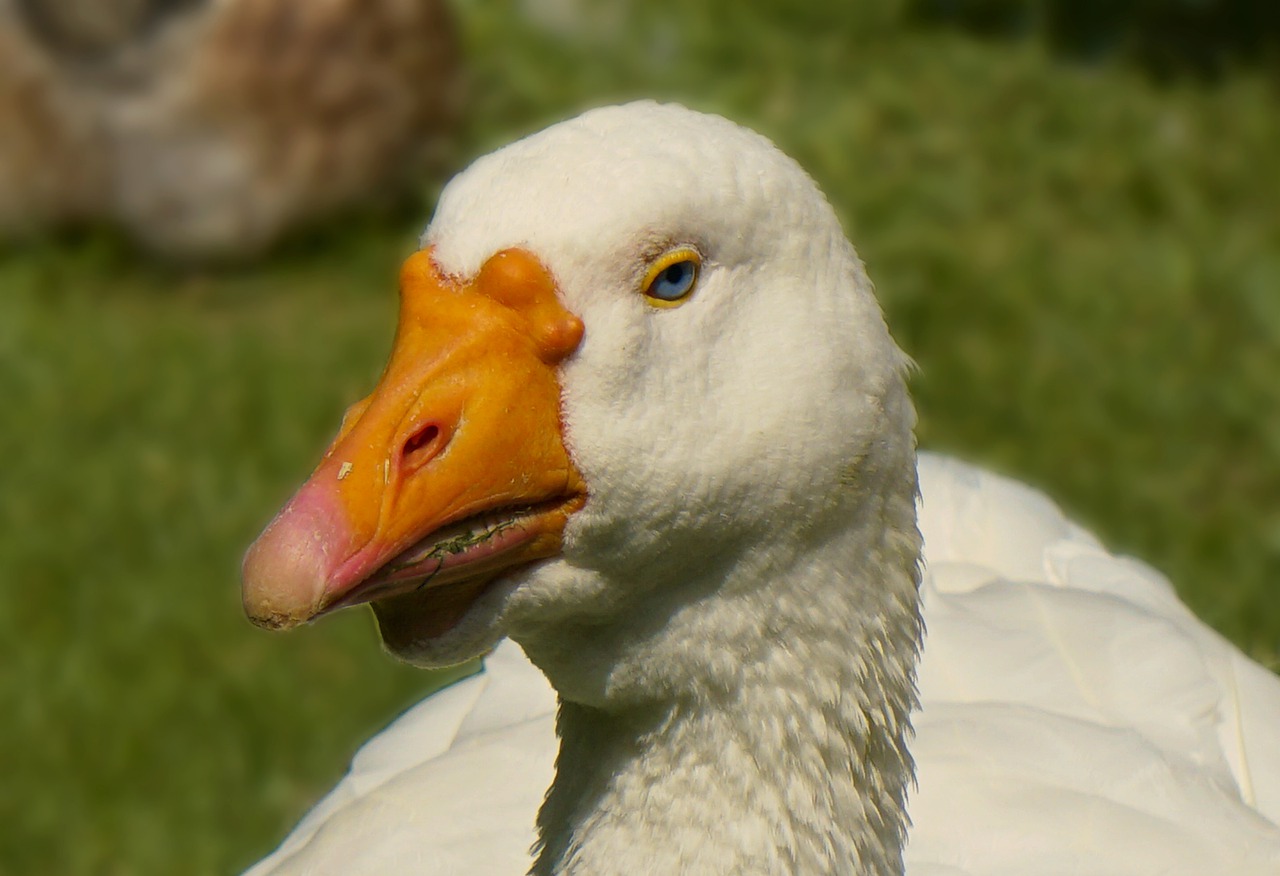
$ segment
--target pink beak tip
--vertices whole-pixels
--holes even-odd
[[[305,486],[285,507],[247,550],[242,565],[242,593],[245,612],[254,624],[271,629],[287,629],[310,620],[323,608],[329,580],[336,565],[335,554],[341,551],[348,539],[349,525],[331,497]]]

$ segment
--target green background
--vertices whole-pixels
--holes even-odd
[[[1157,78],[1120,52],[1086,63],[1057,54],[1038,39],[985,38],[907,17],[897,5],[739,3],[568,4],[571,14],[529,13],[563,5],[470,0],[457,8],[471,72],[467,116],[453,165],[586,106],[640,95],[678,99],[758,127],[807,166],[832,199],[871,270],[897,339],[922,367],[915,383],[922,445],[980,461],[1045,489],[1115,549],[1141,557],[1168,574],[1197,613],[1272,667],[1280,647],[1280,165],[1276,78],[1261,67],[1223,70],[1219,76]],[[242,549],[308,471],[348,403],[370,389],[391,342],[396,271],[430,212],[435,182],[401,215],[354,218],[301,235],[263,265],[201,272],[152,265],[107,231],[84,233],[0,253],[0,661],[0,872],[41,874],[226,874],[259,858],[340,774],[358,742],[437,681],[385,659],[363,610],[284,636],[254,630],[240,616],[237,569]]]

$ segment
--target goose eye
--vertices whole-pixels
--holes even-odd
[[[666,254],[658,259],[650,268],[644,286],[644,293],[650,304],[661,307],[675,306],[683,302],[691,293],[697,281],[700,265],[700,257],[692,249],[682,248]]]

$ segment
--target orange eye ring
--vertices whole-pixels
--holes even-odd
[[[661,308],[672,308],[683,304],[692,294],[700,274],[702,260],[698,252],[691,247],[682,246],[663,254],[651,264],[646,274],[642,288],[648,304]]]

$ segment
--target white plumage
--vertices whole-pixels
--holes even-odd
[[[1137,561],[1113,556],[1035,490],[951,460],[922,454],[920,465],[926,565],[924,601],[928,631],[920,675],[922,709],[913,716],[919,789],[912,797],[908,872],[914,876],[989,876],[1039,874],[1270,874],[1280,868],[1280,682],[1188,613],[1162,575]],[[514,874],[528,869],[534,814],[553,775],[555,694],[543,675],[508,641],[487,658],[483,671],[423,701],[360,749],[348,775],[250,876],[333,873]]]
[[[914,532],[891,504],[913,485],[895,475],[912,417],[896,408],[897,349],[883,343],[862,297],[839,348],[815,321],[852,317],[810,289],[844,281],[867,293],[861,271],[829,237],[835,219],[815,191],[792,178],[779,194],[767,173],[795,174],[762,140],[683,109],[642,104],[587,115],[489,158],[452,185],[427,236],[451,271],[467,275],[500,245],[524,245],[544,258],[587,325],[587,345],[565,368],[565,429],[596,503],[607,510],[631,502],[648,525],[639,535],[604,515],[566,531],[568,565],[612,542],[633,565],[658,526],[723,527],[727,536],[754,523],[744,495],[774,515],[803,501],[798,490],[852,489],[851,531],[892,539],[900,527],[908,561]],[[1111,554],[1034,490],[954,461],[923,455],[919,463],[925,570],[920,586],[926,628],[910,748],[916,764],[905,865],[911,876],[1280,873],[1280,682],[1192,616],[1158,572]],[[689,793],[665,804],[697,828],[684,835],[648,810],[647,794],[665,794],[702,763],[671,755],[661,734],[605,779],[607,790],[592,816],[544,820],[544,831],[576,831],[556,872],[601,873],[599,849],[623,858],[607,872],[667,872],[655,857],[691,861],[686,872],[738,872],[773,853],[745,823],[784,835],[779,859],[759,872],[817,872],[795,861],[830,861],[820,872],[862,872],[831,851],[848,838],[867,872],[894,872],[895,754],[894,703],[910,704],[909,678],[893,671],[914,649],[911,614],[895,614],[893,595],[914,582],[877,541],[864,557],[816,525],[780,528],[779,542],[746,546],[750,562],[687,559],[673,579],[726,581],[712,592],[697,590],[640,646],[625,638],[636,602],[596,586],[623,609],[601,621],[610,640],[568,623],[551,636],[533,620],[591,605],[555,562],[518,585],[504,621],[571,700],[603,703],[680,684],[683,659],[712,690],[720,672],[747,692],[725,694],[748,723],[704,718],[712,693],[666,720],[706,728],[707,751],[724,753],[711,769],[738,776],[738,743],[758,760],[777,755],[781,769],[755,764],[775,781],[737,799],[709,777],[705,799]],[[420,703],[360,750],[349,774],[251,876],[321,873],[515,874],[529,870],[537,811],[555,771],[556,693],[515,644],[502,642],[479,673]],[[699,360],[701,372],[668,364],[681,322],[645,323],[605,295],[608,274],[585,254],[624,251],[636,228],[690,230],[717,260],[704,279],[702,311],[679,314],[721,362]],[[779,343],[811,370],[827,360],[858,397],[849,409],[831,411],[842,431],[832,432],[800,400],[786,399],[805,428],[776,445],[766,440],[773,393],[822,393],[829,381],[818,371],[797,384],[793,363],[739,361],[762,343]],[[851,727],[857,801],[842,801],[839,760],[827,784],[806,772],[804,733],[822,734]],[[673,447],[697,457],[690,434],[712,445],[690,471],[664,457],[640,462],[632,440],[648,410],[670,426]],[[691,151],[658,137],[652,149],[690,169],[651,179],[633,134],[645,129],[699,135]],[[593,200],[575,189],[571,177],[615,161],[633,177]],[[701,182],[761,190],[727,201],[739,209],[714,214],[695,190]],[[858,822],[848,835],[796,834],[826,806]],[[740,645],[726,635],[728,664],[720,664],[716,639],[734,624],[767,640]],[[849,675],[831,643],[830,617],[847,628]],[[697,164],[718,147],[730,152],[728,176]],[[799,275],[777,299],[749,287]],[[703,407],[703,423],[686,426],[681,397]],[[836,498],[798,509],[822,521]],[[709,846],[680,859],[670,846],[700,842]],[[852,585],[842,582],[836,561],[857,566]],[[745,570],[755,570],[759,592],[742,591]],[[587,674],[564,655],[589,651]],[[776,549],[791,563],[781,570],[768,565]],[[647,791],[625,779],[656,775]],[[561,763],[562,777],[593,768]],[[708,641],[675,638],[684,626]],[[683,548],[677,531],[661,556]],[[813,467],[795,479],[782,465]],[[767,332],[752,332],[772,306]],[[761,604],[767,619],[740,614]],[[599,655],[622,655],[601,670]]]

